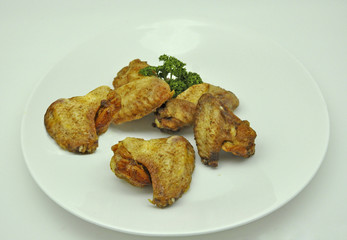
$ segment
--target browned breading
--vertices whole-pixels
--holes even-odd
[[[194,117],[196,106],[201,96],[206,93],[210,93],[211,94],[222,101],[225,106],[232,110],[236,109],[239,105],[239,101],[237,97],[231,92],[223,89],[217,86],[206,83],[201,84],[193,85],[180,94],[174,99],[170,99],[167,103],[158,109],[155,114],[156,117],[153,125],[163,131],[171,132],[175,132],[186,126],[192,125],[194,121]]]
[[[127,138],[112,147],[114,154],[111,160],[110,165],[111,170],[120,178],[124,179],[133,185],[142,187],[151,183],[153,188],[153,199],[151,203],[161,208],[171,205],[185,193],[189,188],[195,166],[195,152],[188,140],[181,136],[170,136],[172,137],[147,140],[136,138]]]
[[[140,59],[136,59],[132,61],[131,61],[128,66],[124,67],[118,72],[116,77],[114,78],[113,85],[116,88],[131,82],[134,81],[145,78],[147,78],[139,74],[139,72],[141,69],[146,67],[149,66],[146,61],[141,61]]]
[[[48,108],[44,116],[44,123],[48,133],[57,143],[62,148],[71,152],[82,153],[91,153],[95,151],[98,146],[98,136],[94,120],[96,113],[100,106],[101,101],[106,98],[111,90],[108,86],[101,86],[83,96],[78,96],[76,97],[59,99],[51,104]]]
[[[196,111],[194,123],[194,135],[201,160],[205,165],[216,167],[218,164],[219,153],[221,149],[232,153],[235,155],[243,157],[249,157],[255,153],[255,143],[256,133],[250,126],[248,121],[242,121],[227,107],[216,97],[209,93],[205,93],[199,100]]]

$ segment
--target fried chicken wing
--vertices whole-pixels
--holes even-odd
[[[121,87],[121,86],[131,82],[134,81],[141,79],[146,78],[146,77],[139,74],[139,72],[141,69],[149,66],[146,61],[142,61],[139,59],[135,59],[129,63],[129,65],[123,68],[118,72],[116,77],[114,78],[113,85],[116,88]]]
[[[120,87],[115,89],[114,93],[108,95],[107,100],[103,104],[98,114],[99,115],[103,116],[103,112],[108,111],[114,107],[112,103],[118,95],[120,96],[121,102],[121,109],[114,114],[112,113],[113,123],[118,124],[134,120],[139,119],[153,112],[165,102],[172,97],[173,93],[170,89],[170,87],[165,81],[160,79],[156,77],[147,77],[137,81],[133,81]],[[99,122],[98,117],[95,122]]]
[[[239,101],[237,97],[231,92],[223,89],[217,86],[206,83],[201,84],[193,85],[186,90],[180,94],[174,99],[170,99],[167,103],[158,109],[155,114],[155,120],[153,125],[158,128],[165,132],[178,132],[181,128],[192,125],[194,121],[194,117],[196,106],[201,96],[206,93],[210,93],[211,94],[222,101],[224,105],[232,111],[238,107]]]
[[[119,178],[124,179],[133,185],[141,187],[147,185],[152,184],[153,190],[153,198],[150,202],[158,207],[163,208],[173,204],[178,199],[188,190],[191,182],[192,176],[195,166],[195,152],[188,140],[181,136],[170,136],[172,137],[147,140],[136,138],[127,138],[112,147],[114,154],[110,163],[110,168]]]
[[[218,164],[219,153],[222,148],[225,151],[233,153],[235,155],[243,157],[249,157],[255,153],[255,143],[256,133],[250,126],[249,122],[240,120],[231,110],[223,104],[223,101],[209,93],[202,95],[198,103],[194,123],[194,135],[196,142],[199,156],[201,157],[201,161],[206,165],[216,167]]]
[[[44,116],[44,123],[48,133],[57,143],[60,147],[71,152],[82,153],[91,153],[95,151],[98,146],[98,136],[94,120],[98,109],[99,109],[101,101],[107,97],[111,90],[108,86],[101,86],[83,96],[79,96],[66,99],[67,98],[58,99],[49,106]]]

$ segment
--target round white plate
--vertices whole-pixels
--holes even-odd
[[[22,123],[22,146],[26,162],[30,172],[37,183],[50,198],[66,210],[88,221],[107,228],[134,234],[168,236],[203,234],[232,228],[259,219],[282,206],[298,194],[314,176],[324,157],[329,137],[329,120],[326,106],[319,89],[310,75],[298,61],[278,44],[250,30],[235,26],[225,26],[185,20],[177,20],[143,25],[128,29],[114,28],[81,45],[58,63],[37,86],[28,103]],[[148,202],[152,197],[152,188],[137,188],[114,176],[109,167],[109,163],[112,156],[111,146],[128,136],[148,139],[170,136],[152,127],[153,114],[139,120],[117,126],[111,126],[108,132],[100,137],[98,150],[92,155],[77,155],[64,151],[47,135],[43,122],[43,116],[48,106],[57,99],[83,95],[101,85],[112,85],[113,78],[120,69],[137,57],[157,66],[159,56],[164,53],[175,56],[187,63],[187,70],[198,72],[204,81],[232,91],[240,98],[240,107],[234,111],[240,118],[248,120],[257,133],[255,155],[248,159],[235,158],[229,153],[221,152],[218,168],[213,169],[202,164],[198,155],[190,189],[171,208],[159,209]],[[178,133],[184,136],[195,146],[192,129],[188,128]]]

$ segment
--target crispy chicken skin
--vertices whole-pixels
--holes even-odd
[[[145,77],[139,74],[139,71],[143,68],[149,66],[146,61],[142,61],[139,59],[134,59],[136,60],[131,61],[128,66],[124,67],[118,72],[116,77],[114,79],[113,84],[114,88],[117,88],[130,82],[142,79],[147,77]]]
[[[170,87],[165,81],[160,79],[156,77],[147,77],[137,81],[133,81],[122,86],[114,90],[115,94],[109,94],[107,99],[104,103],[100,111],[107,111],[111,108],[113,108],[112,103],[115,97],[120,96],[121,102],[121,109],[113,115],[113,123],[118,124],[134,120],[139,119],[153,112],[165,102],[172,97],[173,93],[170,89]]]
[[[234,110],[239,106],[239,101],[235,94],[220,87],[212,85],[213,84],[204,83],[200,83],[202,84],[193,85],[183,92],[176,97],[178,99],[186,100],[193,103],[194,103],[196,106],[201,96],[206,93],[211,93],[211,94],[219,99],[224,99],[225,103],[225,105],[233,111]]]
[[[175,132],[179,131],[182,127],[189,126],[193,122],[195,109],[196,109],[196,105],[192,102],[176,98],[172,98],[159,108],[155,113],[155,121],[153,124],[154,127],[157,127],[164,132]]]
[[[118,95],[115,91],[111,91],[107,96],[107,99],[102,100],[99,108],[96,114],[95,119],[95,123],[97,134],[100,135],[106,132],[110,124],[112,123],[115,116],[121,108],[121,100],[120,95]]]
[[[174,99],[170,99],[166,104],[162,106],[156,111],[155,116],[155,120],[153,126],[158,128],[165,132],[178,132],[181,128],[192,125],[194,121],[194,116],[197,104],[201,96],[206,93],[210,93],[221,101],[227,107],[232,111],[238,107],[239,101],[237,97],[231,92],[223,89],[217,86],[206,83],[201,84],[193,85],[186,90],[180,94]]]
[[[172,137],[147,140],[136,138],[127,138],[112,147],[114,154],[111,160],[110,165],[111,170],[120,178],[124,179],[133,185],[141,187],[147,185],[152,184],[153,190],[153,198],[150,202],[158,207],[163,208],[173,204],[178,199],[188,190],[191,182],[192,176],[195,166],[195,152],[188,140],[181,136],[170,136]]]
[[[67,98],[58,99],[49,106],[44,116],[44,123],[48,133],[57,143],[60,147],[71,152],[80,153],[91,153],[95,151],[98,146],[98,136],[94,120],[96,113],[100,106],[101,101],[107,97],[111,90],[108,86],[101,86],[83,96],[79,96],[66,99]]]
[[[207,93],[200,97],[197,107],[194,121],[194,135],[197,145],[198,153],[201,158],[202,163],[214,167],[218,166],[219,153],[221,148],[225,151],[233,153],[235,155],[243,157],[249,157],[255,153],[255,143],[256,133],[250,126],[249,122],[245,120],[244,121],[240,120],[237,116],[216,97],[209,93]]]

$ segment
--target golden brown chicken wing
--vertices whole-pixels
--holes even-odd
[[[118,72],[116,77],[114,78],[113,85],[116,89],[117,88],[130,82],[145,78],[144,76],[139,74],[139,72],[141,69],[149,66],[146,61],[142,61],[139,59],[135,59],[129,63],[129,65],[123,68]]]
[[[194,135],[201,160],[205,165],[216,167],[218,164],[219,153],[221,149],[232,153],[235,155],[243,157],[249,157],[255,153],[255,143],[256,133],[250,126],[248,121],[242,121],[227,107],[216,97],[209,93],[206,94],[202,95],[198,103],[194,123]]]
[[[114,114],[111,114],[113,118],[113,123],[118,124],[134,120],[139,119],[153,112],[165,102],[172,97],[173,93],[170,89],[170,87],[165,81],[160,79],[156,77],[147,77],[140,80],[133,81],[120,87],[115,89],[113,93],[109,94],[107,100],[103,104],[98,114],[102,116],[104,111],[110,111],[110,108],[114,107],[112,103],[119,95],[121,99],[121,109]],[[98,117],[95,122],[99,122]]]
[[[71,152],[82,153],[91,153],[95,151],[98,146],[98,136],[94,120],[98,109],[99,109],[101,101],[107,97],[111,90],[108,86],[101,86],[92,91],[84,96],[73,97],[68,99],[65,98],[59,99],[51,104],[48,108],[44,116],[44,123],[48,133],[57,143],[62,148]]]
[[[172,204],[184,194],[189,188],[195,166],[195,152],[188,140],[181,136],[170,136],[172,137],[147,140],[136,138],[127,138],[112,147],[114,154],[111,160],[110,165],[111,170],[120,178],[124,179],[133,185],[141,187],[152,183],[153,191],[153,199],[151,203],[161,208],[166,207]]]
[[[210,93],[211,94],[222,101],[225,106],[232,110],[238,107],[239,101],[237,97],[232,92],[228,91],[216,86],[206,83],[201,84],[193,85],[186,90],[180,94],[174,99],[170,99],[167,103],[158,109],[155,114],[155,120],[153,125],[158,128],[165,132],[174,132],[178,131],[183,127],[192,125],[194,121],[194,117],[196,106],[201,96],[206,93]]]

